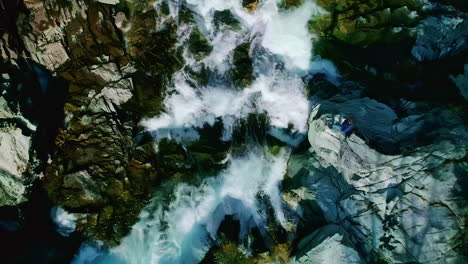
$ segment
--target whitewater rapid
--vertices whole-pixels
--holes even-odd
[[[266,217],[261,209],[265,205],[257,199],[259,195],[266,198],[274,212],[275,221],[284,226],[287,221],[282,210],[282,200],[279,185],[285,173],[291,147],[297,145],[306,135],[310,106],[302,76],[315,72],[324,72],[336,77],[336,71],[332,64],[312,56],[312,41],[314,37],[307,31],[307,24],[311,17],[322,12],[312,1],[305,1],[302,6],[288,11],[279,9],[277,0],[264,0],[252,14],[243,8],[240,0],[187,0],[187,6],[197,14],[195,25],[180,25],[178,33],[180,47],[196,26],[212,44],[214,50],[206,57],[199,61],[184,47],[185,67],[173,75],[172,82],[164,101],[164,112],[158,116],[144,120],[140,123],[154,136],[156,142],[161,138],[171,138],[181,142],[198,140],[198,129],[222,119],[224,129],[222,140],[229,141],[238,122],[253,113],[262,113],[267,115],[270,121],[269,134],[288,144],[276,155],[272,155],[267,148],[258,144],[249,147],[249,152],[229,158],[227,168],[216,175],[211,175],[196,186],[180,183],[174,187],[173,199],[167,204],[163,192],[157,192],[150,205],[140,214],[140,220],[119,246],[103,252],[98,244],[88,244],[83,247],[72,263],[198,263],[216,242],[218,227],[226,215],[233,215],[241,224],[240,237],[248,233],[249,229],[256,227],[262,232],[265,228]],[[251,42],[249,54],[253,62],[254,82],[243,89],[232,87],[229,83],[212,80],[217,76],[225,74],[232,66],[233,51],[239,44]],[[214,11],[229,10],[240,21],[241,29],[236,31],[228,27],[216,28],[213,23]],[[195,85],[186,69],[200,69],[204,65],[214,73],[207,85]],[[170,13],[176,16],[180,1],[169,1]]]
[[[165,112],[156,117],[142,121],[142,125],[152,132],[156,138],[169,137],[179,141],[198,140],[197,128],[201,128],[206,124],[212,125],[219,117],[223,120],[224,130],[223,140],[230,140],[233,128],[237,122],[251,113],[267,113],[273,129],[288,130],[292,133],[303,134],[307,131],[307,121],[309,110],[309,103],[305,95],[304,84],[300,77],[309,73],[311,68],[316,72],[336,73],[332,63],[312,61],[312,36],[307,29],[307,24],[311,17],[323,11],[311,1],[307,1],[300,7],[291,11],[280,10],[277,6],[277,0],[265,0],[256,11],[251,13],[241,6],[241,1],[229,0],[187,0],[188,5],[198,16],[195,24],[210,42],[213,47],[211,54],[199,62],[185,48],[184,57],[188,69],[199,69],[204,65],[221,75],[231,68],[233,51],[237,46],[247,41],[251,41],[250,55],[253,59],[255,80],[250,86],[241,90],[233,87],[228,83],[221,83],[217,80],[211,81],[205,86],[192,87],[194,82],[183,69],[173,75],[173,86],[169,88],[171,94],[164,100]],[[236,31],[228,27],[215,28],[213,21],[214,11],[229,10],[240,22],[242,26],[240,30]],[[179,32],[179,38],[183,40],[193,28],[184,26]],[[275,136],[279,133],[270,133]],[[283,141],[288,139],[280,137]]]
[[[167,207],[160,203],[161,197],[153,197],[152,205],[142,213],[140,222],[134,226],[130,235],[123,240],[121,245],[112,249],[106,254],[93,250],[93,244],[83,247],[81,259],[76,259],[74,263],[82,263],[94,258],[94,263],[168,263],[197,263],[201,260],[217,238],[216,233],[225,215],[233,215],[241,224],[240,236],[245,235],[250,228],[258,227],[260,230],[264,229],[266,216],[260,212],[261,206],[257,200],[257,194],[261,193],[268,197],[279,221],[284,223],[284,216],[281,209],[281,200],[279,186],[285,172],[289,153],[283,149],[276,157],[259,148],[241,157],[231,160],[228,168],[216,176],[210,177],[197,186],[179,184],[175,189],[174,194],[175,198]]]

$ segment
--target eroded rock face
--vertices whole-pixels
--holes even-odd
[[[438,101],[452,102],[460,99],[458,89],[451,80],[450,76],[462,74],[466,56],[466,41],[468,34],[466,30],[466,15],[462,4],[451,1],[421,1],[417,0],[377,1],[369,1],[365,2],[352,0],[340,1],[321,0],[316,3],[328,12],[312,18],[309,23],[310,32],[320,37],[314,44],[314,54],[333,61],[341,73],[349,75],[349,79],[367,83],[371,96],[384,100],[394,97],[406,97],[416,100],[420,99]],[[440,91],[444,86],[444,92]]]
[[[152,135],[141,133],[138,124],[143,117],[152,117],[161,112],[165,87],[170,84],[173,73],[182,67],[181,50],[175,46],[177,39],[177,25],[169,15],[168,5],[156,7],[150,2],[77,0],[69,1],[39,0],[27,0],[21,9],[9,8],[16,11],[11,17],[7,17],[11,27],[5,32],[1,31],[2,62],[8,62],[11,68],[19,67],[28,74],[15,76],[15,81],[33,79],[30,92],[10,91],[8,101],[21,95],[20,102],[33,101],[32,107],[26,103],[22,105],[39,125],[37,141],[41,141],[41,136],[47,135],[47,142],[56,140],[52,145],[43,147],[40,152],[44,165],[37,171],[45,171],[41,181],[53,202],[64,209],[76,218],[76,230],[90,238],[113,246],[128,232],[156,183],[166,177],[185,177],[198,168],[216,168],[224,166],[220,163],[225,157],[228,146],[223,145],[221,150],[194,144],[188,146],[189,155],[176,141],[161,142],[158,148],[164,149],[163,153],[156,154],[156,144],[147,139]],[[5,163],[6,168],[15,165],[22,170],[32,150],[19,144],[31,141],[29,135],[25,137],[13,126],[14,134],[2,136],[2,140],[10,144],[2,144],[2,148],[16,148],[23,160]],[[10,172],[5,179],[7,203],[20,202],[27,191],[20,174],[12,176]],[[51,88],[57,78],[64,81],[67,92],[57,105],[48,103],[53,99],[48,93],[56,94]],[[46,123],[48,113],[40,114],[38,109],[51,108],[62,114],[57,116],[58,127],[41,127],[41,123]],[[201,50],[193,51],[203,56],[210,49],[203,40],[194,41],[201,45]],[[183,6],[186,19],[183,23],[195,23],[192,14]],[[29,56],[33,61],[24,61],[21,56]],[[3,106],[1,112],[9,113]]]
[[[416,42],[412,50],[412,54],[418,61],[430,61],[448,57],[459,53],[468,47],[468,43],[466,40],[466,36],[468,36],[468,16],[466,13],[462,13],[454,17],[447,16],[435,17],[430,17],[426,19],[417,27],[418,35]],[[446,36],[442,38],[438,38],[435,36]]]
[[[11,206],[18,204],[23,201],[27,182],[23,175],[26,171],[29,160],[29,148],[32,140],[28,137],[23,135],[19,128],[11,127],[9,128],[1,128],[0,133],[0,206],[10,205]]]
[[[33,122],[37,124],[37,120],[32,116],[27,113],[26,108],[31,105],[31,101],[21,104],[24,95],[29,88],[27,83],[22,83],[18,84],[17,76],[6,68],[6,72],[2,69],[3,73],[0,77],[0,184],[0,206],[15,206],[27,200],[27,191],[32,182],[40,176],[40,172],[35,171],[40,165],[39,159],[37,154],[41,151],[41,147],[37,140],[44,131],[43,126],[39,129]],[[19,87],[23,89],[24,94],[14,90]]]
[[[329,12],[320,18],[313,20],[310,25],[311,29],[317,31],[325,37],[332,37],[345,42],[356,45],[367,46],[377,42],[394,42],[412,34],[412,28],[418,20],[418,11],[422,8],[423,2],[410,0],[384,1],[370,1],[363,3],[358,1],[350,0],[340,1],[320,0],[316,2]]]
[[[343,228],[337,225],[328,225],[317,230],[300,241],[298,246],[299,251],[292,263],[322,263],[345,264],[356,263],[354,264],[363,263],[357,251],[354,249],[347,233]]]
[[[456,262],[463,259],[458,250],[466,240],[466,207],[461,183],[467,172],[466,153],[467,131],[462,119],[464,108],[411,101],[418,96],[428,99],[418,78],[437,88],[436,97],[444,97],[446,87],[449,100],[466,93],[466,62],[455,57],[466,55],[466,15],[455,7],[443,7],[446,16],[428,17],[427,1],[323,1],[316,2],[329,12],[313,20],[309,28],[327,44],[314,46],[314,52],[334,61],[343,72],[375,84],[363,92],[360,85],[345,83],[340,89],[326,82],[320,82],[320,88],[309,92],[319,98],[309,121],[310,152],[292,156],[287,174],[292,182],[282,196],[297,221],[285,227],[290,239],[299,242],[294,261],[298,263],[329,263],[329,258],[338,263],[362,263],[385,259],[390,262]],[[185,179],[194,172],[221,169],[231,148],[230,142],[212,140],[221,137],[221,121],[209,128],[200,128],[200,140],[183,145],[165,138],[156,144],[146,139],[151,135],[141,133],[137,123],[143,118],[156,116],[163,108],[163,96],[174,72],[182,67],[181,49],[176,44],[178,23],[195,23],[194,14],[182,4],[177,22],[170,16],[166,2],[160,2],[153,8],[154,1],[95,0],[25,0],[11,16],[3,16],[15,30],[0,31],[1,62],[28,72],[14,79],[34,80],[32,95],[21,97],[20,101],[29,102],[31,97],[40,98],[29,107],[27,102],[13,110],[8,103],[18,94],[6,92],[7,100],[0,96],[0,205],[15,205],[25,200],[29,184],[41,174],[31,174],[37,154],[34,141],[41,141],[43,135],[55,142],[52,148],[42,147],[42,162],[48,161],[42,181],[52,201],[67,210],[66,219],[73,219],[73,229],[90,238],[115,246],[128,232],[155,185],[163,178]],[[236,68],[229,74],[240,88],[253,83],[251,43],[245,42],[235,49],[232,62]],[[187,35],[185,41],[197,61],[204,58],[214,49],[197,28]],[[58,78],[66,81],[67,95],[51,106],[45,99],[56,92],[47,92]],[[216,27],[240,28],[239,22],[231,12],[218,11],[214,15]],[[430,84],[440,76],[424,69],[420,64],[439,59],[446,60],[441,74],[446,82]],[[356,119],[356,133],[346,138],[337,128],[346,117]],[[52,108],[65,115],[53,117],[60,125],[50,128],[41,126],[49,118],[47,114],[34,114]],[[289,256],[291,245],[283,241],[271,252],[284,262]],[[2,69],[1,96],[12,85],[10,72]],[[208,75],[204,66],[194,72],[194,81],[206,84]],[[281,9],[293,9],[305,2],[298,0],[277,1]],[[242,0],[243,7],[254,13],[261,0]],[[29,68],[21,64],[22,57],[30,57]],[[387,49],[403,54],[393,64],[394,56]],[[235,244],[227,244],[224,248],[238,252]],[[437,40],[433,35],[445,35]],[[256,126],[260,130],[267,126]]]
[[[143,116],[154,116],[160,111],[164,85],[169,81],[171,75],[179,66],[175,53],[168,52],[175,42],[174,26],[169,21],[162,26],[164,30],[156,29],[157,11],[149,4],[133,4],[127,1],[99,1],[77,0],[70,1],[32,0],[24,2],[23,9],[14,9],[17,13],[11,17],[11,28],[1,36],[2,61],[28,69],[29,65],[22,66],[21,56],[28,53],[34,62],[46,66],[33,66],[30,73],[37,81],[27,96],[41,95],[32,100],[33,106],[20,109],[29,111],[34,120],[40,123],[47,119],[34,114],[35,106],[41,106],[53,98],[47,95],[53,82],[46,72],[50,72],[54,77],[66,81],[68,93],[61,105],[53,106],[64,113],[58,135],[50,134],[49,139],[53,141],[56,135],[55,147],[43,151],[43,159],[49,161],[42,181],[52,201],[72,213],[77,220],[76,230],[89,237],[110,244],[116,244],[136,220],[137,215],[148,197],[151,187],[157,180],[155,148],[153,143],[140,142],[135,145],[133,138],[138,131],[138,123]],[[15,126],[2,127],[2,154],[9,157],[2,165],[2,204],[15,204],[23,200],[26,191],[25,183],[31,183],[32,179],[23,182],[22,173],[27,165],[31,147],[31,138]],[[24,92],[8,92],[9,100],[18,94],[22,97]],[[10,114],[9,110],[2,105],[1,113]],[[38,135],[44,130],[39,123]],[[21,77],[16,77],[15,82],[20,82]],[[171,59],[170,67],[165,67]]]
[[[304,199],[319,203],[327,222],[340,224],[350,235],[350,240],[360,253],[365,255],[368,262],[383,259],[391,263],[407,262],[450,263],[462,261],[463,240],[467,209],[464,197],[461,193],[463,177],[467,167],[466,160],[466,147],[467,138],[466,127],[460,119],[447,138],[439,138],[427,145],[416,147],[396,155],[383,154],[369,147],[368,143],[355,134],[347,137],[338,129],[344,118],[341,114],[333,114],[349,107],[350,101],[337,104],[335,99],[334,108],[326,105],[323,112],[320,104],[316,105],[310,117],[309,128],[310,155],[291,165],[297,168],[287,173],[314,195]],[[362,111],[362,117],[354,117],[363,135],[367,126],[374,126],[391,129],[402,125],[397,122],[390,123],[366,122],[367,118],[385,117],[385,108],[380,107],[380,115],[364,109],[372,109],[372,101],[356,104]],[[416,135],[415,131],[407,130],[406,134]],[[406,118],[398,122],[408,122]],[[321,249],[316,245],[315,250]]]

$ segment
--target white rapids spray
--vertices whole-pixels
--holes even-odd
[[[200,61],[195,60],[186,47],[184,52],[185,68],[200,69],[202,65],[222,76],[232,67],[233,50],[239,45],[247,41],[251,43],[250,56],[253,62],[254,83],[241,90],[227,83],[210,81],[207,86],[194,85],[189,75],[183,69],[172,76],[173,86],[169,87],[164,102],[165,112],[156,117],[141,121],[156,139],[167,137],[180,141],[197,140],[199,136],[197,130],[207,124],[212,125],[218,120],[222,120],[224,127],[223,140],[230,140],[237,122],[252,113],[265,113],[270,121],[270,135],[293,146],[297,145],[307,132],[307,120],[310,109],[303,82],[300,77],[310,72],[322,71],[332,75],[336,74],[336,70],[332,64],[322,60],[314,61],[312,57],[312,36],[307,30],[307,23],[312,16],[322,11],[311,1],[305,1],[301,7],[288,11],[278,9],[278,0],[263,0],[255,12],[250,13],[242,7],[241,0],[186,0],[188,7],[198,15],[196,25],[180,25],[178,32],[181,47],[193,28],[198,27],[211,43],[213,50],[209,55]],[[260,146],[252,146],[246,155],[229,159],[227,168],[218,175],[207,178],[198,187],[180,183],[175,187],[172,201],[164,203],[165,198],[157,196],[162,194],[157,192],[150,206],[141,213],[140,220],[118,247],[102,252],[97,245],[84,245],[73,263],[155,263],[159,264],[198,263],[214,243],[219,226],[226,215],[232,215],[240,222],[241,228],[239,236],[243,236],[254,226],[264,231],[266,217],[261,209],[262,203],[257,199],[259,195],[267,199],[279,224],[285,226],[287,221],[282,211],[282,201],[279,185],[285,172],[289,155],[289,147],[284,147],[275,157]],[[243,26],[237,31],[224,27],[217,29],[213,24],[213,12],[229,9]],[[168,1],[172,16],[176,15],[179,1]]]
[[[241,225],[240,235],[247,233],[248,229],[254,227],[263,227],[266,216],[261,214],[256,196],[260,193],[267,194],[278,221],[284,224],[285,218],[281,209],[281,200],[279,188],[279,184],[286,170],[289,153],[285,150],[274,156],[259,149],[242,157],[231,160],[230,166],[218,176],[208,178],[199,186],[192,186],[185,184],[178,185],[174,194],[175,198],[165,210],[160,202],[160,197],[153,198],[154,207],[151,211],[147,210],[142,213],[140,222],[135,225],[130,235],[124,239],[121,245],[112,249],[108,255],[97,254],[89,247],[83,248],[80,257],[81,263],[133,263],[137,264],[156,263],[164,264],[183,263],[196,263],[201,260],[216,238],[216,234],[219,226],[226,215],[234,215]]]
[[[203,31],[213,47],[211,54],[198,63],[187,50],[183,53],[187,68],[198,69],[203,64],[219,73],[223,73],[230,69],[233,50],[240,44],[246,41],[251,41],[252,45],[250,53],[253,58],[255,81],[248,87],[242,90],[235,89],[227,84],[209,83],[207,87],[192,87],[188,82],[191,78],[183,71],[177,72],[172,79],[174,84],[164,102],[166,112],[154,118],[141,121],[143,125],[154,134],[156,138],[169,137],[178,140],[196,140],[199,136],[195,129],[208,124],[212,125],[217,118],[222,118],[225,129],[222,140],[229,140],[235,123],[250,113],[266,113],[271,121],[272,130],[270,134],[293,145],[297,142],[297,135],[306,133],[309,103],[304,93],[304,84],[299,76],[307,73],[312,64],[316,65],[313,71],[324,71],[328,73],[337,73],[332,64],[325,63],[312,63],[312,36],[307,29],[307,24],[312,16],[322,11],[311,1],[306,1],[302,6],[291,11],[280,11],[275,0],[265,0],[255,12],[250,13],[242,7],[240,0],[186,0],[190,7],[199,15],[198,26]],[[243,26],[240,33],[227,28],[217,29],[213,26],[213,13],[216,11],[230,9]],[[180,39],[186,39],[189,29],[185,26],[178,30]],[[294,135],[292,139],[279,135],[281,130],[287,130]],[[277,69],[284,66],[284,70]]]
[[[56,225],[56,231],[63,236],[68,237],[71,233],[75,231],[77,217],[74,215],[69,213],[62,208],[60,207],[53,207],[50,214],[53,221]]]

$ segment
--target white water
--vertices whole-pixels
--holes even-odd
[[[236,123],[251,113],[265,113],[270,120],[269,134],[295,147],[302,140],[307,131],[307,120],[310,108],[301,76],[315,72],[325,72],[333,78],[338,75],[332,64],[322,60],[314,61],[312,55],[312,37],[307,30],[307,22],[315,14],[322,11],[311,1],[307,1],[299,8],[289,11],[279,11],[276,0],[264,0],[257,10],[251,14],[241,7],[241,0],[187,0],[190,8],[198,14],[196,25],[212,44],[214,51],[201,61],[196,61],[186,48],[184,52],[185,66],[192,69],[200,69],[203,64],[214,73],[214,77],[225,74],[232,66],[232,55],[234,48],[248,40],[251,44],[250,56],[253,61],[255,81],[248,87],[241,89],[231,87],[229,83],[211,79],[207,86],[198,85],[194,87],[188,84],[190,77],[183,69],[173,75],[173,86],[169,88],[164,102],[165,112],[156,117],[141,122],[153,134],[156,140],[163,137],[169,137],[180,141],[197,140],[199,136],[197,130],[207,124],[212,125],[221,118],[224,126],[223,140],[230,140]],[[140,221],[134,226],[131,233],[123,240],[121,245],[105,253],[95,245],[84,245],[73,263],[156,263],[160,264],[193,263],[200,261],[216,239],[217,230],[225,215],[233,215],[241,224],[240,238],[256,225],[264,236],[266,216],[261,213],[264,204],[257,200],[259,195],[267,199],[273,210],[277,222],[284,225],[286,220],[282,210],[282,201],[279,185],[286,170],[289,151],[286,147],[276,157],[269,154],[262,147],[250,146],[251,151],[242,157],[230,158],[228,167],[218,175],[209,177],[197,187],[181,183],[175,187],[172,200],[168,205],[161,193],[156,194],[151,205],[141,213]],[[224,28],[216,30],[212,23],[213,11],[229,9],[243,25],[240,31]],[[188,37],[194,25],[180,25],[178,33],[181,47]],[[170,1],[171,13],[176,15],[177,1]]]
[[[199,186],[192,186],[185,184],[178,185],[174,193],[175,199],[164,210],[160,197],[156,196],[153,200],[152,210],[147,210],[142,213],[140,222],[134,226],[130,235],[124,239],[121,245],[111,250],[109,255],[104,256],[93,251],[92,247],[85,247],[79,257],[82,263],[113,263],[196,263],[202,259],[216,237],[217,230],[225,215],[234,215],[236,219],[240,220],[241,228],[240,236],[247,233],[248,229],[256,226],[262,229],[265,225],[264,220],[266,216],[261,214],[259,203],[256,197],[259,193],[267,196],[274,210],[277,221],[283,224],[285,220],[281,208],[281,200],[279,186],[285,172],[289,155],[284,149],[276,157],[258,149],[238,158],[232,159],[228,168],[217,176],[208,178]]]
[[[53,207],[50,214],[53,221],[56,225],[56,231],[63,236],[68,237],[71,233],[75,231],[77,218],[74,214],[69,213],[62,208],[60,207]]]
[[[217,118],[222,118],[225,127],[224,140],[230,140],[232,128],[237,120],[244,118],[250,113],[256,112],[260,113],[264,112],[268,114],[272,126],[286,129],[292,124],[291,132],[305,133],[307,129],[307,119],[309,111],[309,103],[303,92],[303,83],[299,78],[279,79],[274,76],[261,76],[254,82],[252,86],[241,91],[219,87],[203,87],[197,92],[186,83],[183,77],[176,75],[175,79],[178,93],[165,100],[166,112],[156,118],[144,121],[143,124],[151,131],[159,131],[159,136],[167,136],[161,132],[170,130],[172,137],[192,140],[197,138],[197,133],[191,128],[201,128],[205,124],[213,125]],[[185,128],[185,132],[178,137],[175,133]]]
[[[255,12],[251,13],[247,12],[241,5],[241,1],[235,0],[187,0],[188,3],[194,6],[194,10],[203,18],[203,26],[209,30],[213,30],[213,26],[211,23],[213,11],[218,10],[230,10],[240,21],[250,34],[254,35],[258,35],[261,39],[262,46],[271,52],[280,56],[284,61],[289,70],[296,70],[307,71],[310,65],[312,56],[311,52],[312,48],[311,37],[307,30],[307,23],[312,16],[324,11],[311,1],[306,1],[300,8],[287,12],[280,12],[277,6],[279,1],[275,0],[269,0],[261,1],[260,7]]]
[[[244,118],[250,113],[266,113],[270,119],[273,131],[271,134],[286,142],[293,144],[297,142],[297,134],[304,134],[307,130],[306,123],[309,111],[309,103],[304,94],[304,85],[300,77],[312,69],[316,72],[321,71],[331,74],[337,74],[332,64],[324,62],[312,62],[312,36],[307,29],[307,23],[313,15],[322,12],[312,1],[307,1],[299,8],[289,11],[279,11],[276,0],[265,0],[257,10],[251,14],[241,7],[241,0],[188,0],[189,5],[198,15],[198,26],[214,47],[212,53],[200,62],[195,61],[187,49],[184,54],[186,66],[198,70],[203,62],[208,68],[223,74],[232,66],[232,52],[237,45],[250,40],[252,44],[250,54],[254,61],[254,74],[256,79],[251,86],[241,90],[232,87],[228,84],[215,81],[210,82],[207,87],[192,87],[187,82],[190,78],[183,70],[175,74],[173,78],[174,84],[164,102],[166,112],[154,118],[142,121],[143,125],[154,134],[156,138],[169,137],[179,140],[195,140],[199,137],[195,129],[208,124],[212,125],[217,118],[222,118],[225,129],[223,140],[229,140],[234,126],[238,120]],[[242,29],[239,33],[226,28],[217,31],[213,25],[213,11],[229,9],[242,24]],[[186,39],[191,27],[184,25],[179,31],[180,39]],[[282,130],[288,130],[292,139],[277,132]],[[283,66],[284,70],[277,70]]]

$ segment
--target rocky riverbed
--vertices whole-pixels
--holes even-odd
[[[468,256],[467,210],[468,144],[468,5],[460,0],[381,0],[377,1],[329,0],[0,0],[0,241],[10,244],[0,258],[7,263],[102,263],[465,263]],[[344,121],[354,124],[350,133],[341,132]]]

